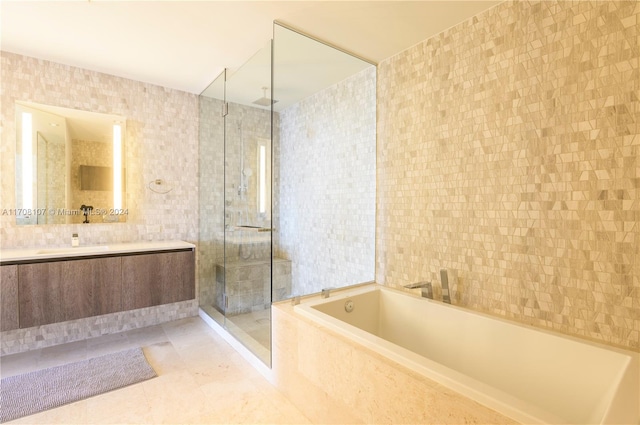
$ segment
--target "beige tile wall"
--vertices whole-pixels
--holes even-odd
[[[275,141],[274,208],[274,250],[277,256],[292,260],[292,295],[315,293],[326,287],[339,287],[374,280],[375,256],[375,123],[376,69],[372,66],[344,80],[304,99],[280,112],[279,140]]]
[[[0,168],[2,175],[0,186],[0,208],[15,208],[15,101],[26,101],[95,112],[115,114],[127,117],[125,149],[127,174],[127,203],[129,214],[127,224],[111,224],[28,226],[15,226],[15,217],[0,215],[0,243],[2,248],[57,246],[69,246],[72,233],[78,233],[82,244],[92,244],[146,240],[180,239],[193,242],[198,236],[198,106],[197,95],[6,52],[0,52],[2,87],[0,106],[2,130],[0,144]],[[163,179],[167,184],[164,188],[173,190],[164,195],[152,192],[147,186],[155,179]]]
[[[454,304],[640,351],[640,269],[638,265],[640,238],[640,137],[638,131],[640,86],[638,20],[640,5],[637,1],[508,1],[380,63],[378,79],[378,144],[377,281],[395,287],[428,278],[438,283],[440,268],[449,269]]]
[[[70,246],[72,233],[78,233],[82,245],[149,240],[163,240],[178,239],[193,242],[198,240],[198,104],[196,95],[1,51],[0,56],[2,96],[0,102],[1,137],[0,142],[0,209],[15,208],[15,100],[26,101],[82,110],[127,116],[125,149],[127,176],[126,204],[130,212],[127,223],[93,224],[65,224],[16,226],[14,216],[0,214],[0,248]],[[0,354],[14,353],[154,324],[198,314],[197,300],[183,302],[32,328],[2,332]],[[165,195],[150,191],[148,185],[155,179],[165,180],[162,190],[172,189]]]

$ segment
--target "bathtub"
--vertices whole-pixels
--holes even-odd
[[[328,299],[312,298],[294,307],[294,311],[418,373],[521,423],[640,424],[640,372],[637,353],[612,348],[541,330],[423,298],[376,284],[371,284],[332,293]]]

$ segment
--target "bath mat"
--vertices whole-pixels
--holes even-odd
[[[146,359],[141,348],[135,348],[90,359],[5,378],[0,381],[0,423],[36,413],[149,379],[157,376],[155,372]]]

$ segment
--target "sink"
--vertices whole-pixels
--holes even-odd
[[[64,254],[73,254],[80,253],[95,252],[97,253],[106,251],[110,248],[104,244],[99,246],[72,247],[64,248],[55,248],[38,250],[35,254],[41,255]]]

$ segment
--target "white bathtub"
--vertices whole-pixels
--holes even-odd
[[[419,297],[375,284],[332,293],[328,299],[312,299],[295,306],[295,311],[409,368],[515,420],[524,423],[541,423],[606,424],[611,423],[640,424],[640,371],[637,353],[619,350],[518,324]],[[350,314],[345,311],[346,301],[352,301],[354,309]]]

